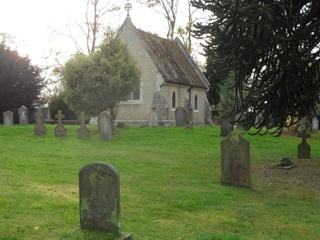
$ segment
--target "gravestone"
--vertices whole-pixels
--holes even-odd
[[[86,165],[79,170],[79,188],[80,210],[80,226],[83,228],[96,228],[106,230],[107,232],[121,234],[120,219],[120,184],[118,171],[112,166],[106,163],[92,163]],[[123,239],[131,239],[131,235],[130,235]]]
[[[312,120],[312,130],[319,130],[319,121],[317,117],[313,117]]]
[[[302,134],[298,134],[298,137],[302,137],[302,141],[298,146],[298,152],[297,157],[301,159],[310,159],[310,149],[311,151],[310,145],[306,142],[306,138],[310,138],[312,136],[309,134],[307,134],[305,129],[303,129],[302,132]]]
[[[54,130],[54,133],[56,137],[66,137],[67,135],[67,131],[63,125],[62,123],[62,119],[66,118],[64,117],[66,116],[61,113],[61,110],[58,110],[58,114],[54,115],[56,116],[54,117],[58,119],[58,123]]]
[[[85,120],[86,120],[85,113],[83,112],[81,112],[80,119],[80,127],[77,132],[78,136],[78,138],[90,138],[90,130],[86,127]]]
[[[225,117],[227,118],[221,118],[221,129],[220,136],[225,137],[229,135],[229,133],[233,131],[234,126],[232,122],[229,121],[233,120],[229,117]]]
[[[3,112],[3,122],[4,126],[8,127],[13,125],[13,112],[11,111],[5,111],[7,112]]]
[[[44,124],[44,119],[42,111],[42,109],[43,108],[39,107],[37,112],[36,113],[36,123],[34,127],[34,134],[37,135],[45,135],[46,133],[46,128]]]
[[[242,137],[239,133],[231,132],[221,143],[221,184],[226,185],[236,186],[243,187],[251,187],[250,164],[250,143]]]
[[[19,109],[18,107],[19,124],[22,125],[27,125],[29,124],[28,115],[28,109],[26,107],[22,105]]]
[[[176,108],[175,113],[175,122],[176,126],[185,126],[186,123],[187,125],[187,119],[186,110],[182,107],[180,106]]]
[[[104,111],[100,113],[98,117],[98,125],[99,139],[102,140],[112,140],[113,127],[112,126],[113,122],[112,119],[109,114],[105,111]]]

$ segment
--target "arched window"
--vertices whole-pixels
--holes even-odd
[[[195,95],[194,102],[194,110],[197,111],[198,109],[198,99],[197,95]]]
[[[172,96],[172,109],[175,109],[176,107],[176,95],[175,91],[173,91]]]

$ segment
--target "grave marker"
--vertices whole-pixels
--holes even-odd
[[[298,137],[302,137],[302,141],[298,146],[298,152],[297,157],[301,159],[310,159],[310,149],[311,151],[310,145],[306,142],[306,138],[310,138],[311,136],[311,135],[306,133],[306,129],[303,129],[301,134],[298,134]]]
[[[29,124],[28,113],[28,109],[26,107],[22,105],[19,109],[18,107],[19,123],[21,125],[27,125]]]
[[[79,188],[80,210],[80,224],[82,228],[97,228],[105,230],[108,232],[113,233],[121,234],[120,219],[120,184],[118,171],[112,166],[106,163],[92,163],[86,165],[79,170]],[[131,239],[131,235],[127,235],[124,239]]]
[[[221,184],[226,185],[236,186],[243,187],[251,187],[250,164],[250,143],[242,137],[239,133],[231,132],[221,143]]]
[[[4,126],[9,127],[13,125],[13,112],[9,111],[5,111],[7,112],[3,112],[3,122]]]
[[[58,119],[58,123],[54,130],[55,136],[58,137],[66,137],[67,135],[67,131],[63,125],[62,123],[62,119],[66,118],[64,117],[66,116],[62,114],[61,110],[58,110],[58,114],[54,115],[56,116],[54,117]]]
[[[90,138],[90,131],[86,126],[85,122],[86,118],[85,116],[85,112],[81,112],[79,119],[80,119],[80,127],[77,132],[78,136],[78,138]]]
[[[185,126],[186,123],[187,125],[187,118],[186,111],[183,107],[179,106],[178,106],[175,111],[175,120],[176,126]]]
[[[109,114],[105,111],[104,111],[100,113],[98,117],[98,123],[99,139],[102,140],[112,140],[113,127],[112,126],[113,122],[112,119]]]
[[[39,107],[37,112],[36,113],[36,123],[34,127],[34,134],[37,135],[45,135],[46,133],[46,128],[44,124],[43,117],[42,109],[43,108]]]

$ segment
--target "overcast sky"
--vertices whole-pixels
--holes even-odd
[[[85,0],[1,0],[0,15],[0,33],[7,33],[13,37],[17,45],[17,49],[21,55],[28,55],[34,64],[39,64],[44,61],[43,58],[51,48],[56,50],[65,52],[70,51],[74,51],[72,41],[68,38],[55,35],[54,31],[67,34],[69,30],[74,32],[79,30],[75,28],[70,29],[67,25],[70,21],[83,22],[85,14]],[[135,26],[144,30],[156,33],[160,36],[166,37],[166,22],[164,18],[153,10],[149,9],[131,1],[133,7],[130,13],[131,18]],[[123,7],[127,1],[123,0],[121,8],[116,14],[106,20],[104,24],[119,27],[123,22],[126,16],[126,12]],[[177,26],[183,25],[187,22],[186,15],[187,9],[186,0],[180,0],[181,5],[179,11]]]

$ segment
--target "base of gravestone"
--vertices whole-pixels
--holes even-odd
[[[133,240],[132,235],[127,233],[122,233],[120,239],[123,240]]]

